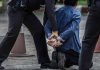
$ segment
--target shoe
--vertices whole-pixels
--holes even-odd
[[[74,65],[70,64],[65,64],[65,68],[69,68]]]
[[[49,63],[41,64],[40,68],[43,69],[58,69],[58,66],[54,64],[53,63],[52,61],[51,63]]]
[[[0,65],[0,70],[4,70],[4,67]]]
[[[52,54],[52,59],[50,65],[50,69],[58,69],[58,61],[57,57],[58,55],[57,51],[53,51]]]
[[[65,70],[65,62],[66,58],[65,57],[65,53],[59,52],[58,53],[58,65],[59,69]]]
[[[42,64],[41,64],[40,68],[43,69],[51,68],[50,67],[50,63],[44,63]]]
[[[91,69],[93,66],[93,61],[90,66]]]

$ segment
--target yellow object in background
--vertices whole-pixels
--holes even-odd
[[[2,1],[0,1],[0,7],[4,6],[3,5]]]

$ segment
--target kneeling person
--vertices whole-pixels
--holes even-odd
[[[65,62],[65,66],[68,67],[72,66],[73,65],[78,65],[79,56],[81,47],[80,48],[79,33],[79,24],[81,20],[81,15],[80,11],[76,8],[78,0],[65,0],[64,2],[64,6],[59,9],[55,12],[57,21],[58,32],[59,36],[58,37],[54,37],[50,38],[51,36],[52,29],[49,19],[47,22],[45,26],[45,29],[46,35],[49,41],[48,42],[49,45],[54,47],[55,49],[56,47],[56,51],[61,53],[64,54],[65,54],[65,58],[66,58]],[[61,62],[63,58],[64,60],[64,57],[62,57],[61,60]]]

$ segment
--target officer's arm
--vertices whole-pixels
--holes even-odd
[[[87,0],[88,6],[89,8],[91,5],[93,0]]]
[[[53,34],[56,35],[58,34],[57,25],[56,26],[57,23],[54,12],[55,7],[54,2],[55,4],[55,0],[45,0],[45,3],[47,16],[50,21],[52,28]]]

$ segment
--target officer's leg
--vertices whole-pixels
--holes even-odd
[[[93,12],[92,10],[88,17],[86,25],[84,37],[82,43],[82,49],[80,57],[79,66],[79,70],[89,70],[89,69],[91,66],[93,54],[95,47],[97,41],[99,36],[100,30],[100,18],[99,20],[100,17],[98,16],[99,14],[94,10]]]
[[[42,25],[35,15],[31,13],[32,14],[28,14],[26,18],[24,19],[24,23],[27,27],[31,33],[34,39],[34,40],[36,47],[38,60],[40,64],[49,63],[50,62],[48,54],[46,42],[45,38],[45,34],[44,29]]]
[[[9,6],[8,13],[9,18],[9,22],[8,33],[7,31],[6,35],[0,45],[0,64],[7,58],[15,42],[21,27],[22,23],[21,24],[22,18],[22,16],[20,12],[18,12],[12,11],[14,10],[10,7]]]

